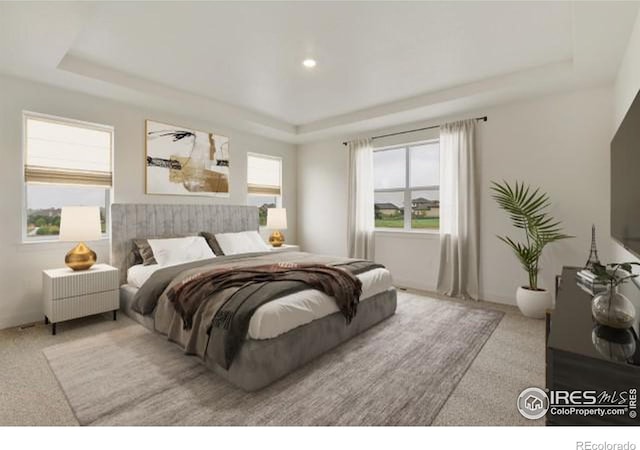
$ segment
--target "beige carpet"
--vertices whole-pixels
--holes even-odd
[[[86,425],[425,425],[431,424],[502,317],[502,312],[432,299],[401,296],[397,315],[346,343],[271,386],[256,393],[244,393],[214,375],[192,357],[186,357],[177,346],[168,343],[165,338],[134,325],[95,336],[46,348],[44,352],[79,422]]]

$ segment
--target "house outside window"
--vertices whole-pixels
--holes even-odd
[[[266,226],[267,214],[267,209],[274,208],[282,206],[282,160],[281,158],[268,155],[249,153],[247,157],[247,204],[258,207],[259,217],[259,225],[262,227]]]
[[[44,241],[54,241],[58,239],[60,225],[61,209],[65,206],[99,206],[103,236],[108,237],[108,218],[112,184],[113,127],[106,126],[24,111],[23,115],[24,141],[23,151],[24,167],[24,205],[22,235],[23,242]]]
[[[378,149],[374,151],[374,202],[375,225],[376,229],[392,229],[410,231],[435,231],[439,229],[440,206],[439,201],[439,140],[430,140],[417,143]]]

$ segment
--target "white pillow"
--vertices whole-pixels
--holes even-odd
[[[245,253],[264,252],[270,251],[270,247],[266,244],[257,231],[244,231],[246,232],[228,233],[220,233],[215,235],[216,240],[225,255],[232,255]]]
[[[163,239],[149,239],[148,241],[157,262],[160,266],[173,265],[203,259],[211,258],[215,257],[215,255],[203,237],[197,236],[189,236],[191,237]]]
[[[152,276],[154,272],[158,270],[161,266],[157,264],[153,264],[147,265],[139,264],[130,267],[127,272],[127,284],[137,288],[141,288],[144,283]]]

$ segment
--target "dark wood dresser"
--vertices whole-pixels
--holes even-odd
[[[632,330],[621,332],[600,327],[593,320],[591,312],[591,295],[580,288],[575,281],[578,268],[565,267],[556,284],[556,307],[547,317],[546,378],[547,389],[554,391],[606,391],[610,393],[621,393],[636,389],[640,392],[640,342],[638,342],[638,320]],[[640,418],[634,417],[635,413],[601,417],[594,415],[573,414],[569,415],[552,415],[550,410],[546,417],[548,425],[640,425]],[[640,310],[640,291],[632,281],[621,286],[620,291],[631,300],[636,308],[636,318]]]

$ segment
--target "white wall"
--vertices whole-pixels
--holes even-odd
[[[300,224],[298,232],[298,240],[304,251],[321,254],[340,255],[347,255],[347,213],[348,203],[347,198],[348,163],[347,152],[339,140],[306,144],[298,147],[298,223]]]
[[[631,104],[640,90],[640,15],[639,13],[633,30],[622,62],[619,69],[614,86],[614,122],[612,132],[612,138],[625,116]],[[611,238],[610,244],[614,261],[626,261],[639,260]]]
[[[550,288],[554,287],[554,276],[560,272],[563,265],[583,265],[588,257],[592,223],[596,225],[600,258],[606,261],[609,257],[608,238],[610,234],[609,219],[610,215],[609,144],[611,130],[612,96],[610,88],[601,88],[542,98],[538,100],[496,108],[487,111],[489,121],[481,125],[478,144],[480,181],[482,190],[480,207],[481,211],[480,278],[483,299],[514,303],[514,292],[517,286],[526,282],[525,274],[507,247],[495,238],[496,234],[517,234],[509,227],[505,213],[500,210],[490,196],[489,186],[491,180],[521,180],[540,187],[550,195],[553,205],[550,211],[564,226],[566,232],[576,238],[550,245],[543,253],[541,279],[543,287]]]
[[[576,238],[549,247],[543,259],[541,279],[543,287],[552,287],[555,274],[565,265],[582,265],[588,256],[592,222],[597,226],[602,259],[608,259],[609,213],[609,142],[611,133],[612,91],[607,87],[548,97],[493,108],[468,114],[468,118],[486,114],[490,120],[479,125],[478,146],[478,166],[480,185],[480,274],[482,299],[513,304],[516,287],[527,280],[513,255],[494,235],[503,233],[516,234],[511,228],[504,213],[499,210],[490,196],[490,180],[522,180],[541,187],[549,193],[554,203],[552,212]],[[346,254],[347,156],[341,138],[300,146],[298,156],[298,180],[299,240],[306,250],[323,253]],[[379,233],[376,237],[376,259],[390,268],[398,285],[430,290],[435,288],[439,256],[438,236]],[[369,135],[385,133],[389,130],[378,130]],[[415,124],[408,124],[405,128],[410,129]]]
[[[22,111],[26,110],[115,126],[114,159],[114,181],[113,202],[161,203],[213,203],[246,204],[246,152],[252,152],[276,155],[283,158],[283,205],[288,209],[289,229],[287,233],[287,242],[296,243],[296,191],[296,152],[294,146],[225,128],[193,118],[175,116],[166,112],[147,110],[79,93],[8,77],[0,77],[0,181],[0,210],[2,219],[0,223],[0,276],[0,329],[41,319],[42,312],[40,296],[41,270],[61,266],[69,245],[58,243],[22,244],[21,239],[21,220],[23,200],[22,170]],[[230,194],[229,199],[144,195],[144,119],[152,119],[216,132],[230,137]],[[102,261],[109,261],[109,242],[103,241],[90,244]]]
[[[379,232],[376,236],[375,242],[376,260],[387,267],[393,274],[395,286],[406,287],[434,292],[437,281],[439,262],[439,235],[435,233],[413,233]]]
[[[614,134],[617,129],[624,118],[633,100],[640,89],[640,13],[637,18],[628,44],[615,81],[614,88]]]

